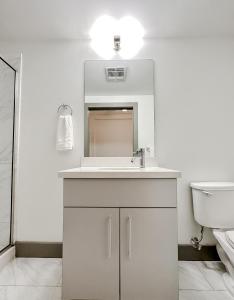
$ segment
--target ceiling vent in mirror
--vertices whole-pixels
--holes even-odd
[[[106,80],[109,81],[125,81],[127,72],[127,67],[107,67],[105,68]]]

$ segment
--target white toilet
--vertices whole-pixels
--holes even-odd
[[[191,183],[193,199],[194,216],[196,221],[201,225],[207,227],[212,228],[215,237],[217,241],[217,250],[220,257],[230,275],[234,280],[234,182],[196,182]],[[233,293],[234,287],[234,281],[229,278],[226,281]]]

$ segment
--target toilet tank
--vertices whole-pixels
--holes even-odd
[[[234,182],[195,182],[190,185],[192,188],[193,203],[194,215],[196,221],[201,225],[206,227],[215,228],[234,228]]]

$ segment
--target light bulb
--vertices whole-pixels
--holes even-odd
[[[97,54],[104,58],[110,59],[118,52],[122,58],[130,58],[136,55],[143,45],[144,30],[142,26],[139,21],[134,18],[130,16],[123,17],[119,21],[110,16],[105,15],[97,19],[93,25],[90,31],[90,36],[92,40],[91,45]],[[114,36],[120,36],[120,49],[117,51],[114,50]]]

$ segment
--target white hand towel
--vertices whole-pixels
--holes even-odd
[[[70,115],[60,115],[58,119],[57,129],[57,133],[56,148],[58,151],[63,151],[72,150],[73,146],[73,139],[74,141],[73,134],[73,129],[72,116]]]

